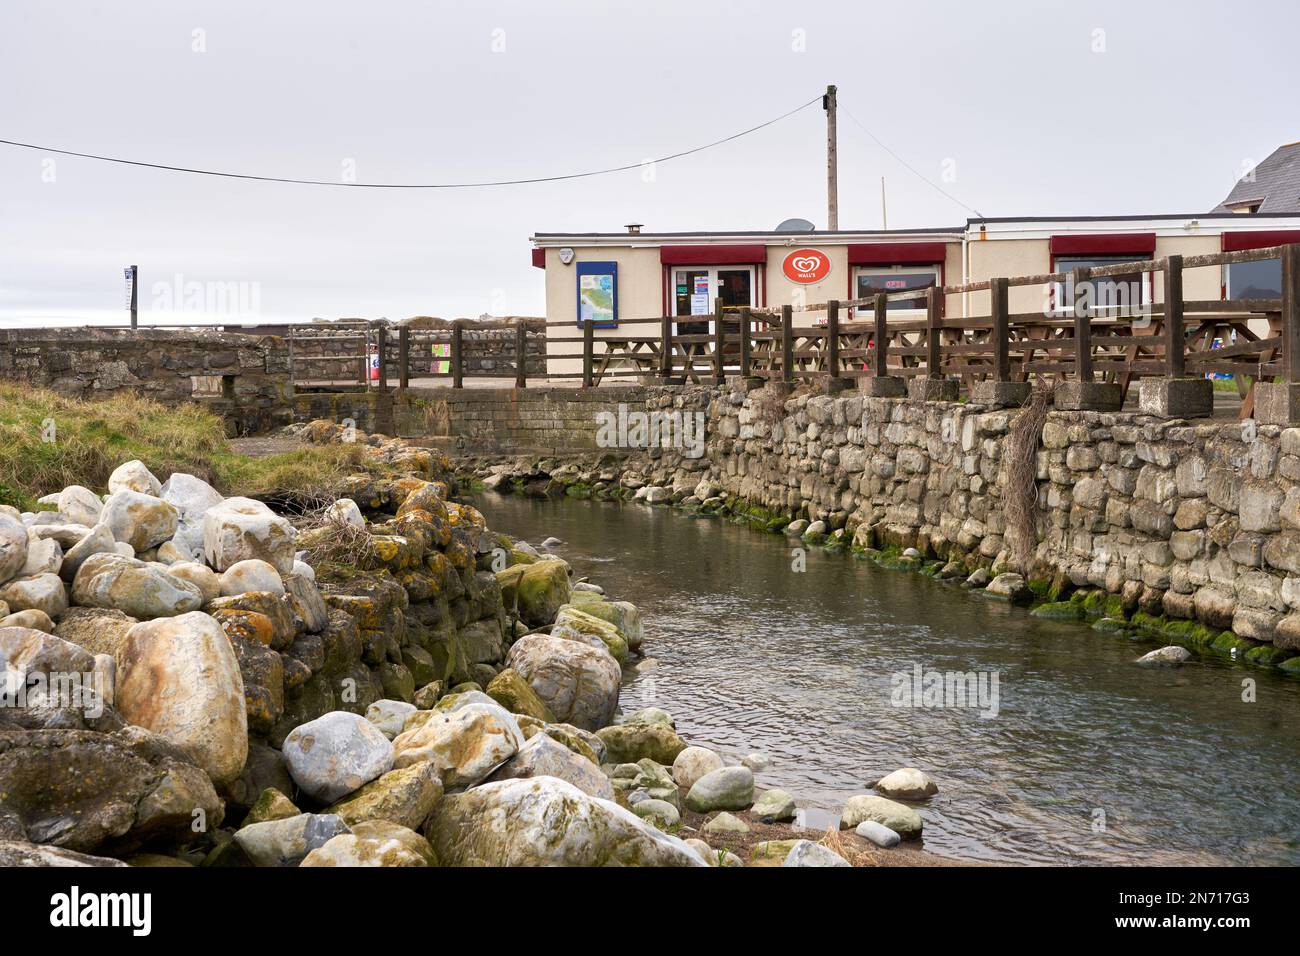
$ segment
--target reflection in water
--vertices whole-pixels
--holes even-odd
[[[772,766],[758,775],[759,786],[782,786],[806,806],[834,811],[871,781],[901,766],[919,766],[939,783],[940,793],[922,806],[927,850],[960,858],[1039,863],[1300,863],[1300,683],[1256,668],[1198,661],[1177,669],[1139,669],[1132,660],[1154,645],[1094,631],[1084,625],[1035,620],[1019,609],[913,574],[886,571],[844,555],[809,551],[806,573],[792,572],[791,543],[715,519],[698,519],[644,506],[484,495],[478,502],[494,528],[535,543],[552,534],[566,542],[556,551],[615,598],[637,603],[646,619],[646,652],[659,666],[624,685],[623,710],[654,704],[674,713],[683,737],[735,760],[752,751],[770,755]],[[894,707],[892,674],[911,675],[917,665],[927,670],[997,674],[997,715],[984,718],[975,707]],[[1257,703],[1241,701],[1245,679],[1257,681]]]

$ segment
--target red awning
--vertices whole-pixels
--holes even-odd
[[[1156,233],[1129,233],[1127,234],[1069,234],[1052,236],[1050,242],[1050,251],[1053,256],[1071,255],[1075,256],[1118,255],[1149,256],[1154,254],[1156,245]]]
[[[947,245],[942,242],[883,242],[881,243],[853,244],[848,245],[848,261],[850,265],[926,265],[944,263]]]
[[[541,248],[535,248],[531,250],[531,262],[534,267],[545,268],[545,250]]]
[[[1225,232],[1221,235],[1223,251],[1228,252],[1249,250],[1300,242],[1300,230],[1267,230],[1269,231]]]
[[[660,246],[661,264],[670,266],[685,265],[711,265],[761,264],[766,262],[767,252],[766,245],[712,245]]]

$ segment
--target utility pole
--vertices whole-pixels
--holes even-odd
[[[887,219],[885,177],[881,176],[881,199],[882,221],[882,230],[888,230]]]
[[[827,115],[827,191],[828,212],[827,219],[828,229],[832,231],[838,230],[837,148],[836,121],[836,86],[828,84],[826,93],[823,98],[823,107]]]

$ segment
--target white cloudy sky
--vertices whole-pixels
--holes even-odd
[[[438,182],[554,175],[629,163],[699,145],[765,121],[838,84],[841,105],[920,171],[986,215],[1185,213],[1209,210],[1227,192],[1243,165],[1300,136],[1293,100],[1300,76],[1294,45],[1300,14],[1294,3],[906,2],[493,2],[267,0],[4,0],[0,11],[0,138],[151,162],[299,178],[338,180],[352,160],[358,181]],[[564,183],[453,191],[347,189],[238,181],[91,162],[0,145],[0,325],[123,320],[123,265],[140,264],[142,320],[169,321],[168,298],[187,283],[239,283],[265,319],[541,314],[544,277],[529,265],[528,235],[537,231],[613,231],[634,220],[653,230],[769,228],[794,215],[825,225],[824,114],[816,105],[752,136],[658,168],[652,183],[636,171]],[[841,115],[841,228],[879,228],[879,176],[888,181],[891,227],[960,225],[969,213],[915,177]]]

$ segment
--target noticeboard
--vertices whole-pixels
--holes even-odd
[[[576,320],[579,325],[589,321],[596,327],[605,328],[616,327],[618,320],[618,299],[617,262],[580,262],[575,265],[577,288],[577,313]]]

